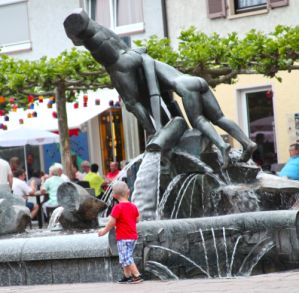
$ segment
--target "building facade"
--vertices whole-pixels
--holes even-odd
[[[299,139],[299,101],[297,85],[299,81],[299,72],[295,71],[290,73],[284,72],[279,72],[282,82],[259,75],[239,75],[236,83],[232,85],[220,85],[216,87],[215,94],[225,114],[240,125],[244,132],[254,140],[263,141],[264,149],[268,154],[264,164],[269,168],[277,162],[284,163],[289,157],[288,149],[289,145]],[[272,32],[277,25],[298,26],[299,8],[299,2],[295,0],[208,0],[204,1],[190,0],[187,6],[185,0],[167,0],[166,4],[167,10],[168,34],[173,41],[174,47],[178,45],[177,38],[182,30],[193,26],[207,34],[217,33],[224,36],[232,32],[237,32],[241,38],[252,28],[266,33]],[[235,146],[239,145],[234,141]]]

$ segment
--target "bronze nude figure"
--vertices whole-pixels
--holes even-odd
[[[91,20],[82,9],[77,9],[63,21],[66,33],[75,45],[83,45],[90,51],[95,60],[104,66],[110,76],[114,86],[122,98],[128,111],[132,112],[150,136],[168,122],[169,118],[161,106],[161,97],[172,117],[183,116],[171,92],[176,92],[182,99],[185,111],[192,127],[198,129],[212,141],[220,149],[223,159],[223,168],[228,167],[230,145],[224,142],[210,122],[220,127],[240,142],[243,148],[243,152],[239,160],[244,162],[250,159],[252,153],[257,145],[247,137],[236,123],[225,117],[215,97],[204,79],[182,73],[167,64],[153,59],[142,48],[136,49],[129,48],[115,33]],[[154,117],[154,125],[151,118]]]

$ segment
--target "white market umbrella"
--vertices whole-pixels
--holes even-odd
[[[24,146],[24,156],[26,172],[26,176],[28,176],[27,171],[27,161],[26,148],[26,144],[35,145],[41,145],[59,142],[59,135],[48,131],[37,129],[23,127],[11,130],[4,130],[0,132],[0,147],[7,147]]]

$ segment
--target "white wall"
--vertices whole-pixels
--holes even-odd
[[[145,31],[141,33],[132,35],[131,36],[132,41],[138,39],[148,39],[150,36],[155,35],[160,36],[158,37],[163,37],[163,22],[162,13],[161,0],[143,0],[144,21],[145,25]]]
[[[19,58],[33,60],[41,58],[43,56],[54,57],[58,55],[64,50],[69,49],[73,46],[71,42],[66,35],[64,29],[63,24],[64,18],[76,8],[80,7],[80,0],[28,0],[29,27],[32,45],[32,49],[27,51],[19,52],[9,55]]]
[[[168,23],[169,31],[169,37],[173,40],[174,44],[177,44],[177,37],[181,30],[189,28],[190,26],[194,26],[199,30],[209,34],[216,32],[222,35],[226,35],[230,32],[237,32],[241,35],[244,34],[251,29],[256,29],[265,32],[273,31],[273,29],[276,25],[280,24],[292,26],[298,25],[299,13],[299,0],[289,0],[289,6],[274,9],[270,9],[268,13],[259,15],[234,18],[229,19],[228,17],[215,19],[208,19],[207,4],[206,0],[167,0],[166,6],[167,6]],[[187,1],[189,5],[185,5]]]

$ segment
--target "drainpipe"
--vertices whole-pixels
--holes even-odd
[[[163,31],[164,37],[167,37],[168,39],[168,21],[167,14],[166,1],[168,0],[161,0],[162,15],[163,25]]]

